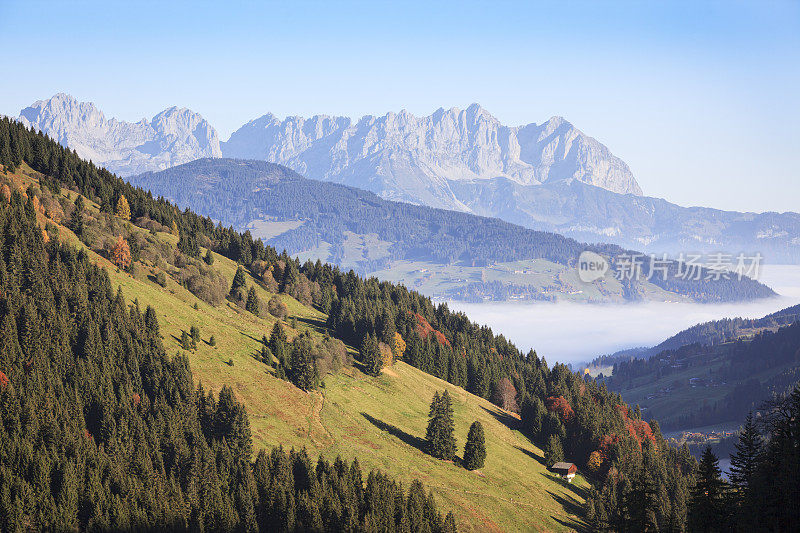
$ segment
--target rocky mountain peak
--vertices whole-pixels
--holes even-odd
[[[354,122],[347,118],[318,116],[307,119],[292,117],[282,120],[269,114],[270,120],[249,123],[236,131],[222,147],[225,157],[261,159],[285,165],[308,177],[339,182],[367,189],[389,198],[453,209],[467,209],[449,190],[448,181],[478,180],[504,177],[523,185],[533,185],[562,180],[576,180],[619,193],[641,195],[641,190],[627,165],[596,140],[585,135],[561,117],[553,117],[541,125],[533,123],[520,127],[507,127],[476,102],[465,108],[438,109],[430,115],[419,117],[405,110],[376,117],[367,115]]]
[[[56,139],[62,144],[74,149],[82,156],[104,166],[110,170],[125,176],[151,170],[159,170],[204,157],[221,157],[219,138],[215,130],[202,116],[186,108],[171,107],[159,113],[150,121],[143,119],[134,123],[105,118],[104,114],[92,103],[79,101],[70,95],[60,93],[47,100],[40,100],[20,112],[19,120],[27,126],[34,127]]]

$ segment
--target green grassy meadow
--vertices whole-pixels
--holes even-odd
[[[253,358],[277,319],[271,316],[257,317],[227,301],[216,307],[203,302],[169,276],[165,288],[154,282],[158,266],[147,263],[138,266],[135,276],[117,269],[108,260],[88,249],[91,260],[107,269],[113,287],[120,287],[129,303],[136,301],[141,309],[151,304],[156,310],[167,355],[186,354],[197,382],[215,391],[228,384],[249,411],[254,450],[271,446],[304,447],[314,456],[357,458],[365,471],[377,467],[407,484],[417,477],[433,490],[441,509],[454,511],[461,531],[565,531],[584,528],[580,511],[590,485],[580,475],[569,485],[550,475],[542,463],[544,453],[517,429],[519,418],[482,399],[399,361],[374,379],[351,367],[324,377],[324,387],[309,394],[273,376],[271,367]],[[456,436],[461,456],[469,425],[477,419],[484,425],[488,455],[484,469],[468,471],[456,463],[437,460],[422,451],[430,401],[435,391],[448,389],[454,401]],[[282,294],[290,315],[284,325],[290,339],[304,329],[323,334],[326,315]],[[201,338],[196,350],[184,351],[180,342],[182,331],[188,331],[192,325],[199,326]],[[231,282],[237,265],[217,254],[213,266]],[[86,248],[68,228],[59,226],[61,240]],[[255,286],[260,300],[267,301],[271,295],[250,276],[247,284]],[[174,245],[178,237],[168,233],[156,233],[155,238]],[[23,184],[32,182],[35,175],[24,170],[15,178]],[[87,201],[87,209],[97,214],[97,206]],[[131,224],[130,231],[148,232]],[[208,341],[213,334],[216,344],[212,347]]]

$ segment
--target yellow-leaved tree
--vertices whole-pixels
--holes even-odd
[[[403,357],[406,348],[406,344],[399,332],[395,332],[394,337],[394,353],[397,358]]]
[[[116,216],[122,219],[127,221],[131,219],[131,214],[130,207],[127,200],[124,195],[121,195],[117,203],[115,212]]]

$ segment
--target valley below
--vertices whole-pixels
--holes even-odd
[[[471,303],[449,300],[448,305],[453,309],[465,312],[471,319],[488,325],[524,349],[532,348],[549,361],[570,364],[576,367],[582,363],[587,363],[598,356],[632,348],[654,346],[679,331],[698,323],[729,317],[755,318],[800,303],[800,265],[765,265],[759,280],[777,292],[779,297],[740,303],[706,304],[682,302],[665,302],[588,304],[571,301],[545,302],[501,302]]]

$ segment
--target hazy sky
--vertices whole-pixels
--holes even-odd
[[[559,114],[602,142],[629,164],[646,194],[686,205],[702,205],[741,210],[800,210],[800,2],[651,2],[443,3],[439,2],[289,3],[284,5],[226,2],[53,2],[1,0],[0,5],[0,113],[17,116],[21,108],[61,91],[95,103],[110,117],[136,121],[175,104],[203,113],[225,140],[240,124],[270,111],[280,116],[322,113],[358,116],[407,109],[414,114],[428,114],[440,107],[464,107],[476,101],[509,125],[540,122]]]

